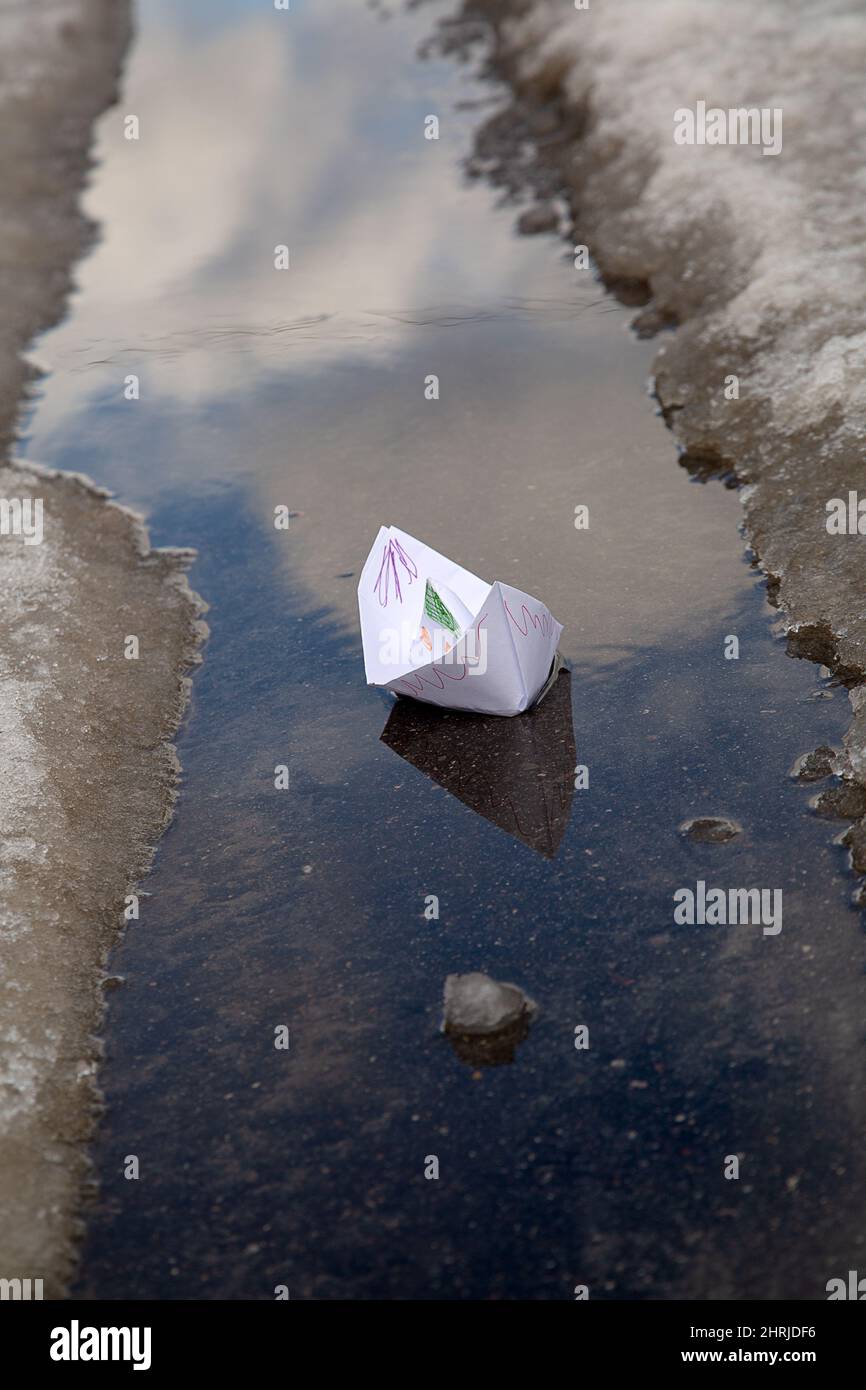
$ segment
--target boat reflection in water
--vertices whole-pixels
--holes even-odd
[[[546,695],[532,710],[511,718],[450,711],[399,696],[380,738],[385,744],[473,810],[547,859],[556,856],[568,822],[573,794],[576,759],[569,672],[563,669]]]

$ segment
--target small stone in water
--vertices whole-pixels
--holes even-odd
[[[698,817],[689,819],[681,823],[679,827],[680,834],[694,841],[704,843],[724,843],[741,833],[742,827],[734,820],[722,817]]]
[[[841,820],[856,820],[866,814],[866,788],[852,781],[843,781],[837,786],[827,789],[818,796],[813,807],[819,815]]]
[[[802,756],[795,762],[791,775],[801,781],[810,782],[822,780],[832,775],[835,769],[836,751],[824,744],[812,751]]]
[[[446,1031],[466,1035],[489,1035],[514,1024],[525,1014],[534,1012],[536,1006],[517,985],[498,982],[481,972],[473,972],[463,975],[452,974],[446,977],[444,989],[444,1016],[443,1025]]]

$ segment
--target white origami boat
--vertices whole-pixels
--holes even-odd
[[[358,598],[367,682],[434,705],[477,713],[513,716],[536,704],[558,674],[561,663],[557,650],[562,628],[542,602],[498,580],[492,585],[395,527],[381,527],[359,579]]]

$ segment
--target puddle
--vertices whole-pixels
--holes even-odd
[[[736,495],[689,478],[644,390],[655,348],[627,334],[628,313],[573,270],[555,239],[519,238],[491,190],[459,181],[477,113],[459,104],[490,95],[450,64],[413,58],[435,11],[384,21],[351,3],[265,15],[245,3],[188,4],[181,19],[162,0],[142,8],[121,102],[103,121],[88,212],[105,227],[67,321],[37,347],[50,372],[28,425],[27,458],[89,474],[147,513],[153,544],[198,547],[191,583],[209,601],[211,636],[181,740],[182,796],[148,883],[141,916],[114,954],[102,1081],[108,1107],[94,1154],[102,1193],[89,1215],[78,1297],[272,1298],[279,1283],[295,1298],[571,1298],[576,1283],[608,1298],[823,1297],[826,1279],[858,1264],[866,1175],[855,1141],[863,1122],[864,951],[841,850],[789,770],[810,749],[839,745],[849,715],[844,692],[823,686],[813,665],[787,657],[756,574],[743,560]],[[476,571],[538,593],[565,628],[561,646],[573,669],[537,722],[484,733],[477,767],[466,736],[365,686],[355,609],[356,578],[380,523],[397,524]],[[539,1006],[530,1030],[503,1065],[475,1067],[439,1031],[444,978],[476,971],[519,984]],[[783,890],[784,929],[675,925],[673,893],[698,883]],[[728,844],[690,843],[678,828],[693,817],[730,818],[743,828]],[[124,141],[122,116],[139,115],[141,140]],[[441,140],[424,141],[424,119],[439,114]],[[740,1156],[740,1182],[724,1180],[727,1155]],[[278,244],[290,247],[290,271],[273,269]],[[274,529],[277,506],[293,512],[288,532]],[[129,1154],[139,1157],[139,1181],[123,1177]]]

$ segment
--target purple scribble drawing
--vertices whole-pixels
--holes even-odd
[[[374,588],[379,598],[380,605],[384,607],[388,605],[390,584],[393,575],[394,589],[398,601],[402,603],[402,594],[398,564],[398,560],[409,576],[408,581],[409,586],[418,576],[417,567],[396,539],[390,538],[384,548],[382,561]]]
[[[523,621],[523,625],[515,618],[507,602],[503,597],[504,605],[509,617],[517,630],[524,636],[528,635],[530,622],[535,631],[540,631],[544,636],[548,636],[553,630],[553,619],[549,613],[545,612],[533,614],[524,602],[521,607],[521,614]]]
[[[423,673],[415,672],[402,677],[398,683],[406,687],[411,695],[420,696],[423,692],[424,686],[428,685],[441,690],[445,690],[445,679],[453,681],[461,681],[466,678],[467,670],[465,662],[456,663],[456,668],[453,674],[445,668],[438,668],[432,664],[425,668]]]

